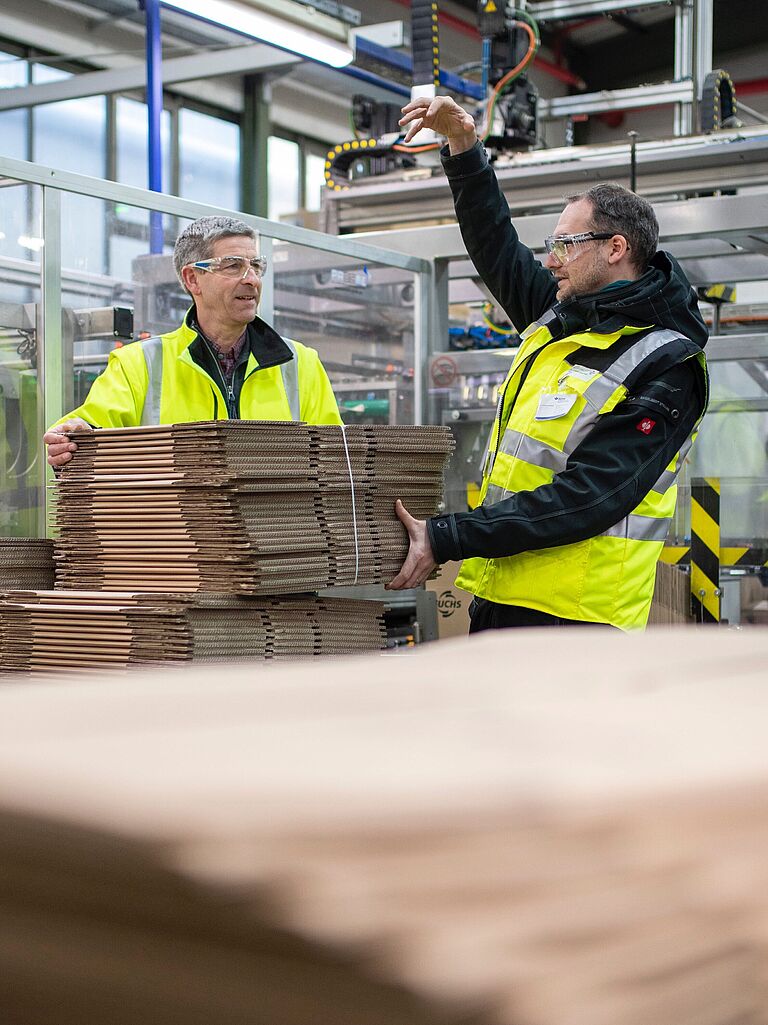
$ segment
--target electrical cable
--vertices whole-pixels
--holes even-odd
[[[484,322],[490,329],[499,334],[506,336],[517,334],[516,330],[512,326],[508,329],[494,324],[487,315],[491,304],[485,304],[481,315]]]
[[[520,76],[526,69],[533,59],[540,44],[538,34],[531,25],[524,21],[513,21],[512,27],[516,26],[524,29],[528,34],[530,42],[526,53],[519,63],[502,77],[495,85],[487,103],[485,119],[482,131],[478,133],[481,140],[487,139],[492,129],[495,106],[500,96],[508,84]]]

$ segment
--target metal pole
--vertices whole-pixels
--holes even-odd
[[[694,83],[696,120],[700,119],[698,106],[701,99],[704,82],[706,77],[712,69],[713,59],[713,0],[696,0],[695,14]]]
[[[148,184],[150,190],[162,193],[162,157],[161,124],[163,106],[162,83],[162,55],[160,9],[159,0],[140,0],[145,12],[145,23],[147,75],[146,99],[148,112]],[[150,250],[152,254],[163,253],[163,228],[162,215],[155,211],[150,211]]]
[[[630,140],[630,188],[632,192],[637,193],[637,173],[636,146],[638,135],[637,131],[631,131],[627,133]]]
[[[38,410],[39,437],[35,439],[38,449],[38,460],[43,461],[42,435],[47,427],[65,414],[65,365],[71,368],[72,350],[64,354],[63,347],[61,289],[61,191],[45,186],[42,190],[42,227],[44,243],[42,254],[42,300],[37,331],[38,344],[37,351],[38,394],[40,400]],[[39,473],[40,493],[38,527],[39,536],[46,535],[46,523],[50,523],[53,495],[45,486],[45,474]]]
[[[675,44],[673,77],[675,81],[689,80],[693,82],[693,17],[692,0],[679,0],[675,13]],[[693,134],[693,104],[689,102],[680,102],[675,105],[674,122],[674,136],[681,136]]]
[[[270,93],[269,83],[261,75],[249,75],[244,78],[243,91],[244,104],[241,133],[241,210],[263,217],[268,217],[269,196],[268,191],[268,149],[270,129],[269,107]]]
[[[275,278],[273,256],[273,238],[259,233],[259,253],[267,258],[267,268],[263,278],[261,297],[259,308],[259,317],[271,324],[274,318]]]

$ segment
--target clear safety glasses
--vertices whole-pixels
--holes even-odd
[[[544,241],[547,254],[552,255],[559,264],[564,264],[582,251],[583,244],[596,240],[604,240],[612,238],[617,232],[585,232],[580,234],[548,236]]]
[[[196,262],[190,265],[205,272],[218,273],[234,279],[245,278],[250,270],[254,271],[257,277],[261,278],[265,272],[267,264],[267,258],[262,256],[253,258],[242,256],[224,256]]]

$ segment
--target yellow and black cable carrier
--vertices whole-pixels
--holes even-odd
[[[412,0],[411,11],[411,40],[413,67],[413,85],[440,84],[439,32],[438,7],[436,0]]]
[[[705,134],[731,127],[738,127],[735,87],[729,73],[721,69],[717,69],[708,73],[704,80],[699,107],[700,131]]]
[[[348,172],[351,165],[357,158],[363,155],[370,157],[390,154],[392,150],[392,143],[374,139],[353,139],[336,145],[327,152],[325,164],[325,180],[326,186],[334,191],[339,191],[349,188],[349,181]]]

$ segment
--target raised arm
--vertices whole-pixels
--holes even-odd
[[[534,257],[532,251],[521,243],[511,222],[508,205],[476,133],[473,118],[450,97],[424,98],[414,100],[404,107],[400,124],[409,126],[404,142],[409,141],[424,126],[446,137],[448,144],[442,155],[443,163],[453,195],[459,225],[468,253],[480,276],[518,330],[522,330],[554,304],[557,290],[553,277]]]

